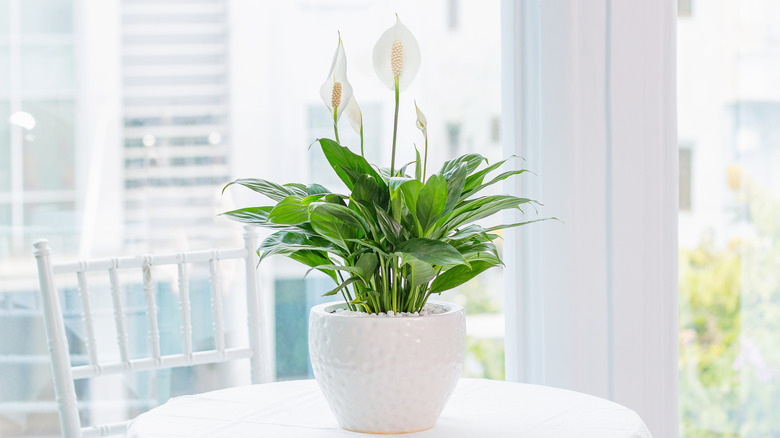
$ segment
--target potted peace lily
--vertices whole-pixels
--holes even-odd
[[[333,120],[334,138],[317,140],[330,166],[348,188],[348,193],[335,193],[318,184],[278,184],[260,179],[239,179],[228,184],[246,187],[270,198],[274,203],[222,213],[232,219],[274,230],[257,249],[261,260],[279,253],[329,276],[336,284],[325,296],[340,294],[342,302],[315,306],[310,313],[309,344],[312,367],[321,388],[341,426],[349,430],[383,433],[411,432],[433,427],[460,375],[465,348],[465,320],[463,307],[452,304],[431,302],[430,297],[463,284],[491,267],[503,265],[494,242],[497,230],[528,224],[535,220],[486,228],[474,222],[506,209],[516,209],[535,200],[508,195],[482,195],[483,189],[527,170],[509,170],[492,177],[488,177],[508,160],[489,165],[480,154],[468,154],[445,162],[441,169],[428,175],[427,120],[417,107],[417,127],[422,131],[424,150],[412,164],[396,167],[396,139],[400,93],[409,85],[420,66],[420,47],[409,29],[398,21],[381,35],[373,50],[373,65],[381,81],[394,92],[395,104],[392,149],[389,169],[372,165],[364,159],[362,116],[346,74],[346,55],[340,38],[327,79],[319,91]],[[338,123],[344,112],[360,136],[360,155],[339,143]]]

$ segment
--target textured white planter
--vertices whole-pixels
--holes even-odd
[[[313,372],[324,395],[341,426],[348,430],[373,433],[401,433],[425,430],[434,426],[460,377],[465,350],[465,313],[461,306],[438,302],[447,309],[445,313],[415,317],[348,316],[332,313],[335,309],[346,306],[342,303],[328,303],[312,307],[309,322],[309,349]]]

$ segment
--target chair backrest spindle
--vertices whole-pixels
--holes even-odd
[[[145,256],[142,268],[144,294],[145,296],[149,343],[151,347],[153,357],[156,362],[161,362],[160,335],[157,317],[158,310],[156,300],[156,291],[152,281],[151,260],[151,256]]]
[[[52,363],[54,390],[59,409],[61,426],[64,437],[79,437],[81,428],[74,382],[72,376],[70,358],[66,333],[57,291],[54,284],[54,276],[51,261],[51,251],[46,240],[40,240],[34,243],[35,250],[34,255],[37,261],[39,276],[39,281],[42,293],[42,305],[49,352]]]
[[[184,354],[191,360],[193,351],[191,311],[189,292],[189,279],[188,270],[186,262],[186,258],[183,253],[180,253],[182,262],[178,264],[178,281],[180,304],[180,312],[182,324],[181,328]]]
[[[221,284],[221,274],[216,251],[212,251],[212,257],[209,261],[210,277],[210,285],[212,312],[212,319],[215,345],[215,349],[222,354],[225,352],[225,343],[224,322],[222,314],[222,309],[223,305],[222,301]]]
[[[77,273],[77,277],[79,289],[79,294],[82,307],[82,320],[86,330],[86,335],[85,345],[87,349],[90,365],[97,366],[98,362],[97,348],[91,304],[88,285],[85,272],[82,270]]]
[[[121,289],[119,281],[118,269],[119,261],[115,257],[112,261],[112,265],[109,269],[110,288],[112,297],[117,340],[119,348],[120,359],[129,369],[130,363],[129,355],[128,336],[126,328],[126,320],[123,303],[121,297]]]

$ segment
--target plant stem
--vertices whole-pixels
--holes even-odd
[[[392,279],[393,283],[392,286],[393,290],[392,299],[392,310],[397,313],[398,309],[398,297],[397,288],[399,281],[400,274],[397,269],[397,262],[395,257],[391,258],[392,264],[393,275]]]
[[[361,119],[360,132],[360,142],[361,152],[361,156],[364,157],[364,145],[363,126],[362,121]]]
[[[341,292],[344,299],[347,304],[348,308],[350,311],[354,311],[355,309],[353,305],[351,304],[352,298],[351,294],[349,294],[348,287],[349,286],[342,288]],[[343,284],[344,280],[344,279],[341,273],[342,272],[337,271],[337,274]]]
[[[336,142],[340,144],[337,125],[338,117],[338,109],[336,106],[333,110],[333,114],[334,128],[335,138]]]
[[[393,134],[392,149],[391,166],[390,171],[391,177],[394,176],[394,166],[396,151],[397,125],[398,126],[399,99],[399,77],[395,75],[394,80],[395,106],[394,117],[394,123]]]
[[[428,145],[428,141],[427,134],[426,132],[425,139],[425,144],[424,161],[423,176],[422,180],[423,184],[425,182],[427,167],[427,161]]]

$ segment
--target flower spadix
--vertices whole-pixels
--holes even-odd
[[[337,48],[334,54],[332,64],[326,80],[322,85],[320,89],[320,94],[325,104],[336,122],[352,99],[353,88],[348,81],[346,72],[347,68],[347,62],[345,52],[342,41],[339,34],[339,39]]]
[[[382,34],[373,49],[373,63],[375,72],[383,83],[391,90],[395,88],[395,79],[397,76],[399,90],[405,90],[413,79],[419,69],[421,60],[418,42],[408,28],[402,24],[396,14],[396,23]]]

